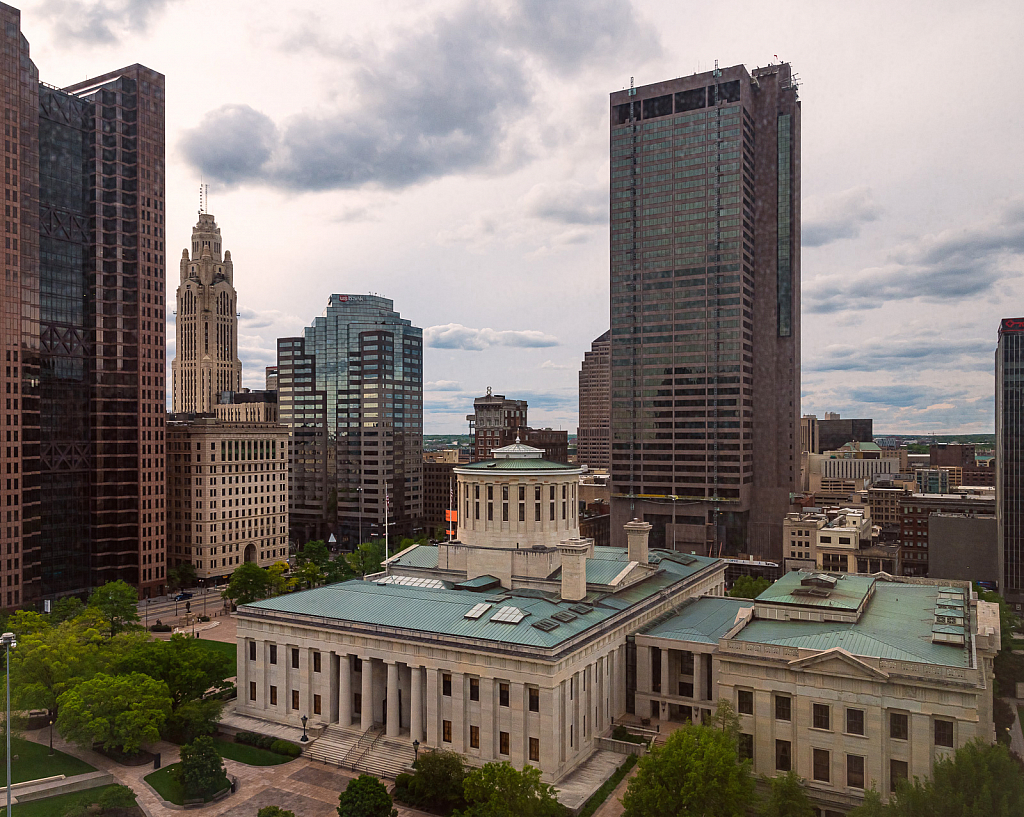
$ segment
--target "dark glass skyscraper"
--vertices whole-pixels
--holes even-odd
[[[326,309],[299,338],[283,338],[278,341],[278,382],[280,423],[291,427],[289,519],[292,539],[298,544],[335,533],[340,543],[354,546],[360,537],[384,536],[386,496],[390,501],[391,535],[407,535],[422,526],[423,506],[422,421],[422,332],[394,310],[392,300],[376,296],[332,294]]]
[[[995,360],[996,382],[995,418],[996,422],[996,509],[999,546],[998,555],[1002,594],[1018,613],[1024,611],[1024,318],[1008,318],[1001,321]]]
[[[614,93],[610,97],[611,185],[611,269],[612,531],[635,516],[652,524],[651,546],[721,553],[747,552],[766,557],[782,556],[782,521],[798,482],[799,462],[794,437],[798,425],[800,390],[800,104],[788,63],[747,72],[741,65]]]

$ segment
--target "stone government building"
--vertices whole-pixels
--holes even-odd
[[[967,583],[790,573],[755,601],[725,598],[723,560],[648,548],[649,523],[627,523],[627,548],[597,547],[579,535],[576,495],[581,468],[544,461],[541,450],[518,444],[495,450],[492,460],[457,466],[458,537],[454,542],[414,546],[389,559],[382,574],[245,605],[238,610],[238,715],[294,726],[306,714],[318,735],[306,754],[343,766],[393,776],[413,760],[412,742],[461,752],[472,765],[500,759],[539,767],[545,780],[558,783],[594,755],[615,718],[654,718],[661,722],[705,719],[723,696],[741,713],[743,751],[753,757],[755,773],[773,774],[791,767],[808,780],[815,798],[834,815],[857,803],[873,781],[884,792],[893,776],[928,774],[935,758],[976,736],[993,739],[991,704],[992,661],[999,643],[998,610],[974,597]]]

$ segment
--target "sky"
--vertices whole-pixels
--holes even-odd
[[[36,0],[22,3],[22,26],[43,81],[61,87],[138,61],[166,75],[168,304],[173,304],[181,249],[189,246],[201,179],[234,263],[244,386],[262,388],[264,367],[275,362],[275,338],[296,335],[324,310],[330,293],[381,294],[424,332],[424,433],[465,433],[473,399],[487,389],[529,401],[530,425],[576,431],[578,370],[583,354],[608,326],[608,93],[725,65],[790,61],[802,84],[802,410],[874,418],[876,433],[993,432],[993,357],[999,318],[1024,315],[1024,161],[1020,158],[1024,17],[1017,3],[947,0],[684,3],[674,0],[378,0],[374,3],[207,0]],[[168,325],[168,384],[175,328]]]

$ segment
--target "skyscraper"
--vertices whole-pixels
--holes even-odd
[[[996,383],[995,407],[996,429],[996,509],[998,536],[998,561],[1001,580],[1000,592],[1018,613],[1024,611],[1024,318],[1009,318],[1001,320],[995,361]]]
[[[180,282],[177,292],[176,343],[175,358],[172,363],[173,395],[173,412],[178,413],[213,413],[221,392],[238,392],[241,387],[241,363],[237,355],[237,296],[233,283],[233,266],[230,251],[222,251],[220,229],[211,213],[199,212],[198,223],[193,227],[191,259],[187,249],[183,250],[180,265]]]
[[[796,445],[800,391],[800,105],[790,66],[784,63],[748,72],[740,65],[611,94],[611,279],[612,531],[635,516],[652,524],[651,546],[767,556],[782,555],[782,521],[800,474]]]
[[[278,339],[278,367],[279,421],[291,428],[289,517],[292,539],[300,546],[309,540],[336,535],[339,542],[352,546],[361,538],[383,536],[387,517],[392,535],[408,535],[423,524],[422,409],[422,331],[395,311],[391,300],[377,296],[333,294],[325,310],[300,337]]]
[[[611,413],[610,390],[610,332],[606,332],[592,342],[591,350],[586,352],[579,374],[579,426],[577,432],[577,461],[591,468],[609,470],[611,461],[610,438],[610,417]]]

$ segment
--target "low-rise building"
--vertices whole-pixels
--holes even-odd
[[[990,516],[995,514],[995,497],[984,493],[959,492],[955,494],[933,494],[915,493],[901,499],[901,551],[903,574],[911,576],[929,576],[929,516],[934,513],[947,513]]]
[[[1000,588],[998,564],[998,533],[996,516],[989,514],[974,514],[941,512],[928,515],[929,578],[954,579],[983,582]]]

